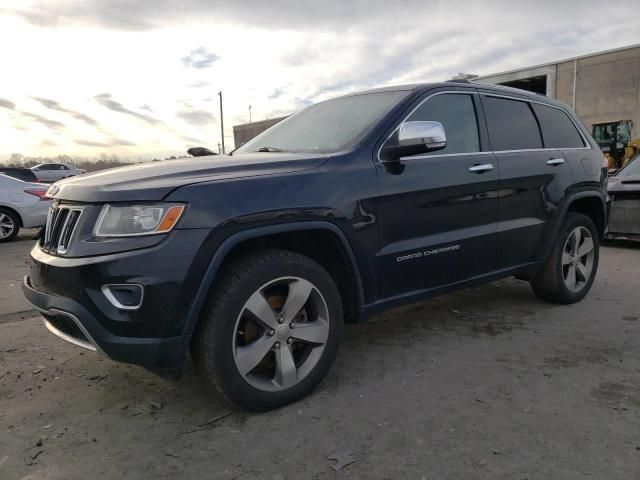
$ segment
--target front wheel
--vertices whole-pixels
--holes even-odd
[[[278,250],[268,250],[244,257],[230,264],[221,275],[210,295],[208,309],[192,342],[192,356],[205,381],[231,402],[241,407],[253,410],[270,410],[298,400],[313,390],[327,373],[335,357],[341,336],[343,323],[341,298],[333,278],[318,264],[309,258],[293,252]]]
[[[572,212],[568,213],[557,240],[549,257],[543,269],[532,278],[531,284],[534,291],[538,296],[546,300],[558,303],[567,304],[578,302],[587,294],[593,283],[597,270],[599,258],[599,238],[597,230],[592,220],[584,214]]]

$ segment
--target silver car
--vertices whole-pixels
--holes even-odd
[[[48,210],[52,202],[45,194],[49,186],[39,183],[25,182],[15,178],[0,174],[0,243],[7,242],[15,238],[20,228],[28,228],[39,227],[45,223]]]
[[[31,168],[39,181],[44,182],[55,182],[64,178],[80,175],[86,173],[86,171],[67,164],[57,163],[46,163],[37,165]]]

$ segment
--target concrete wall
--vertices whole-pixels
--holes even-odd
[[[640,138],[640,46],[636,48],[576,59],[577,69],[575,103],[575,111],[588,127],[596,123],[620,120],[633,120],[632,138]],[[557,93],[557,98],[572,105],[574,62],[569,61],[558,64]]]
[[[575,81],[575,111],[590,130],[593,124],[619,120],[633,120],[632,139],[640,138],[640,45],[597,54],[589,55],[556,63],[480,77],[475,81],[482,83],[498,84],[540,75],[547,75],[547,95],[559,99],[573,107],[574,74],[577,70]]]
[[[260,133],[287,117],[278,117],[271,119],[233,126],[234,141],[236,148],[256,136]]]

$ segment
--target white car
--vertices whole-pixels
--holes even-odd
[[[53,202],[45,195],[49,186],[39,183],[25,182],[6,175],[0,174],[0,243],[7,242],[15,238],[20,228],[28,228],[39,227],[45,223],[48,210]]]
[[[39,181],[44,182],[55,182],[64,178],[80,175],[86,173],[86,171],[67,164],[55,163],[46,163],[37,165],[31,168]]]

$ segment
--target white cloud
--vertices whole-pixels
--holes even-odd
[[[290,112],[316,100],[375,86],[444,80],[459,72],[486,74],[630,44],[637,42],[635,19],[629,14],[636,2],[622,0],[604,15],[602,2],[474,2],[408,1],[396,3],[334,0],[286,2],[236,1],[207,2],[194,0],[175,3],[167,0],[0,2],[0,30],[6,40],[0,53],[3,72],[1,98],[10,104],[0,104],[0,160],[15,152],[31,155],[58,154],[95,155],[104,151],[137,158],[180,153],[198,140],[213,148],[220,141],[217,91],[224,91],[226,143],[232,145],[232,124],[248,121],[250,104],[254,121]]]

